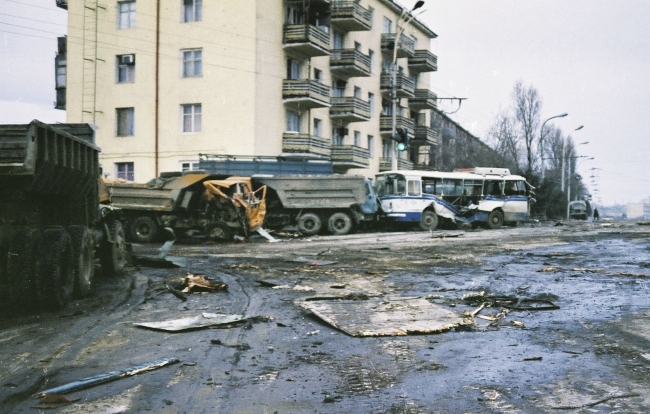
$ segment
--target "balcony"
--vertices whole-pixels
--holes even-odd
[[[433,92],[429,90],[425,89],[416,89],[414,92],[414,96],[408,100],[408,104],[411,109],[416,111],[428,109],[437,109],[437,95]]]
[[[426,72],[437,71],[437,56],[428,50],[424,49],[415,51],[413,56],[408,58],[408,63],[409,71],[414,72]]]
[[[354,1],[335,0],[332,5],[331,14],[331,24],[344,31],[367,31],[371,29],[372,23],[372,14],[369,10],[364,8]]]
[[[404,159],[398,157],[397,164],[397,170],[413,170],[413,164],[411,161]],[[391,158],[380,158],[379,172],[391,171]]]
[[[331,146],[331,158],[333,167],[344,168],[342,169],[357,168],[369,168],[369,151],[367,149],[352,145],[344,145],[342,146]]]
[[[366,77],[370,76],[371,64],[369,56],[365,55],[356,49],[337,49],[331,51],[330,58],[330,69],[332,73],[341,78],[358,77]]]
[[[437,132],[436,130],[425,125],[416,125],[414,128],[414,137],[412,141],[414,145],[415,144],[423,145],[426,144],[433,145],[437,145]]]
[[[336,97],[331,99],[330,118],[343,121],[344,123],[366,121],[370,120],[371,116],[369,103],[359,98],[353,97]]]
[[[397,47],[397,58],[409,58],[413,56],[415,52],[415,41],[411,38],[401,33]],[[396,35],[395,33],[385,33],[381,35],[381,49],[383,53],[391,58],[390,60],[392,61],[393,51],[395,43]]]
[[[327,86],[315,80],[304,79],[288,80],[283,80],[283,103],[288,106],[298,109],[306,109],[326,107],[330,107],[330,88]]]
[[[330,139],[305,134],[295,133],[283,133],[282,150],[286,153],[295,153],[320,155],[329,157],[331,153],[330,147],[332,143]]]
[[[414,96],[414,83],[412,79],[402,73],[398,73],[396,76],[396,82],[395,86],[396,90],[396,96],[399,98],[410,98]],[[380,90],[382,94],[386,96],[390,96],[392,88],[392,75],[385,73],[381,75],[380,82]]]
[[[380,134],[385,135],[392,135],[392,116],[388,115],[382,115],[380,118]],[[401,116],[396,116],[396,128],[406,128],[409,134],[413,135],[414,131],[414,122],[412,119]]]
[[[315,26],[306,24],[284,24],[283,45],[285,50],[299,53],[307,57],[324,56],[329,55],[330,43],[330,34]]]

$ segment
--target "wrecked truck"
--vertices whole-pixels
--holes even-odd
[[[99,149],[94,142],[94,130],[87,124],[62,124],[50,125],[35,120],[28,124],[0,126],[0,307],[36,308],[54,310],[64,307],[72,297],[80,298],[91,295],[94,279],[94,256],[99,255],[103,273],[119,273],[126,265],[126,246],[118,209],[100,203],[100,172],[98,159]]]
[[[369,224],[375,221],[378,208],[377,201],[371,181],[361,176],[329,174],[325,175],[253,175],[252,180],[255,188],[267,186],[266,205],[267,209],[265,227],[272,229],[280,229],[286,226],[295,226],[304,235],[314,235],[326,230],[333,235],[344,235],[365,224]]]

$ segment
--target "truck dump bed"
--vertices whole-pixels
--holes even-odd
[[[253,175],[254,182],[263,184],[275,191],[284,208],[297,209],[310,209],[314,208],[327,209],[333,209],[348,208],[356,204],[363,204],[366,199],[366,187],[365,178],[361,176],[333,175],[277,175],[273,176]]]

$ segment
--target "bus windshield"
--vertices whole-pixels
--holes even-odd
[[[381,197],[395,195],[402,196],[406,195],[406,180],[404,176],[399,174],[393,174],[389,175],[380,175],[376,176],[375,191],[378,197]]]

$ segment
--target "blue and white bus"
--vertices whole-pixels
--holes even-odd
[[[422,230],[432,230],[445,223],[447,227],[454,227],[459,223],[466,223],[475,226],[481,225],[493,229],[500,228],[504,223],[515,225],[519,222],[528,220],[529,210],[529,203],[533,201],[534,189],[522,176],[512,175],[507,168],[473,168],[451,172],[423,171],[391,171],[379,173],[375,177],[375,190],[380,201],[383,219],[387,222],[402,223],[417,223]]]

